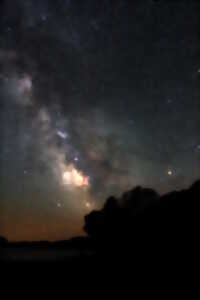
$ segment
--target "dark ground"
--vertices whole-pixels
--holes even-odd
[[[112,264],[115,265],[134,265],[134,270],[151,269],[163,270],[168,269],[179,270],[194,267],[198,264],[199,256],[199,225],[200,181],[196,181],[192,186],[185,190],[172,192],[163,196],[158,195],[154,190],[138,187],[123,194],[121,198],[117,199],[113,197],[108,198],[102,210],[98,211],[94,211],[85,217],[85,224],[84,228],[88,236],[86,237],[79,237],[66,241],[60,241],[52,243],[43,241],[39,242],[32,242],[10,243],[4,238],[0,238],[0,262],[61,262],[73,265],[78,264],[91,265],[94,267]]]

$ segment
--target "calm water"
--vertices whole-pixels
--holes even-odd
[[[82,251],[73,249],[62,249],[48,248],[44,249],[27,247],[16,247],[11,248],[3,249],[1,257],[4,259],[2,260],[11,261],[53,261],[72,260],[78,258],[84,257],[88,257],[92,256],[92,252],[86,250]]]

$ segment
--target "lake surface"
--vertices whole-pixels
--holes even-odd
[[[9,248],[4,248],[1,252],[1,259],[3,259],[3,261],[15,262],[20,261],[69,261],[81,258],[91,257],[93,254],[91,251],[87,250],[82,251],[74,249],[54,248],[43,248],[21,247],[13,247],[11,248],[7,247]]]

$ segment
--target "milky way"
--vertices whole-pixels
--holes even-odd
[[[93,209],[101,207],[106,197],[112,194],[119,195],[124,191],[138,185],[151,186],[161,193],[186,187],[200,176],[200,94],[199,83],[200,75],[199,28],[200,6],[197,1],[139,1],[113,0],[59,1],[7,0],[0,2],[0,234],[14,240],[61,239],[70,237],[82,232],[83,216]]]

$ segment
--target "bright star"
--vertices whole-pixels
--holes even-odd
[[[172,176],[173,173],[172,170],[168,170],[168,175],[171,176]]]

